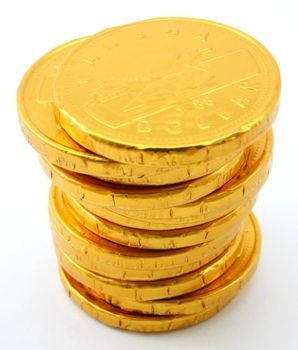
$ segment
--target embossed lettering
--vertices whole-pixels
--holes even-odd
[[[205,32],[207,33],[201,33],[195,36],[194,39],[197,39],[204,43],[208,40],[209,34],[209,32]]]
[[[233,117],[233,113],[231,113],[218,111],[216,112],[215,112],[217,116],[218,116],[222,119],[225,120],[229,120]]]
[[[238,97],[234,97],[230,98],[230,101],[235,104],[239,107],[243,109],[247,107],[246,106],[249,102],[250,100],[248,98]]]
[[[207,123],[202,121],[201,119],[203,119],[199,116],[198,115],[195,119],[195,122],[196,124],[199,128],[200,129],[202,130],[210,128],[210,124]]]
[[[167,133],[172,134],[181,134],[183,132],[182,125],[181,121],[175,120],[168,122],[166,127],[165,130]]]
[[[202,110],[208,107],[212,107],[214,104],[213,100],[210,98],[205,98],[201,99],[198,99],[194,101],[193,100],[193,104],[197,109]]]
[[[237,87],[240,89],[253,91],[257,91],[257,88],[250,85],[248,81],[244,81]]]

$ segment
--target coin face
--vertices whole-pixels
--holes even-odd
[[[226,142],[244,134],[248,141],[264,130],[264,125],[273,120],[279,93],[280,80],[277,65],[267,50],[255,40],[243,33],[221,24],[200,20],[169,18],[135,23],[98,34],[88,39],[69,56],[62,67],[55,84],[55,100],[60,110],[59,117],[63,126],[74,138],[86,147],[113,159],[122,160],[124,156],[110,147],[117,146],[126,146],[134,150],[172,150],[190,147],[197,147]],[[142,157],[127,156],[127,162],[143,162]],[[153,162],[162,162],[155,154]],[[180,161],[176,155],[176,163]]]
[[[206,175],[219,168],[234,158],[236,154],[227,154],[218,158],[213,158],[205,162],[200,162],[184,167],[158,167],[131,165],[112,161],[89,151],[78,144],[68,135],[58,122],[55,114],[53,94],[53,84],[61,64],[70,51],[87,39],[77,39],[52,50],[32,65],[22,80],[18,90],[17,103],[20,123],[24,134],[33,148],[49,161],[65,169],[119,183],[135,185],[162,185],[185,181]]]

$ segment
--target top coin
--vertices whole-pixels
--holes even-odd
[[[88,149],[111,159],[125,163],[159,165],[184,165],[216,157],[242,148],[254,142],[272,123],[276,114],[280,90],[280,77],[277,65],[270,53],[253,38],[233,28],[220,24],[204,20],[177,18],[165,18],[134,23],[99,33],[91,37],[72,51],[62,65],[54,86],[55,101],[58,109],[57,115],[63,127],[73,139]]]

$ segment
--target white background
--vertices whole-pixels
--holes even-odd
[[[230,1],[226,0],[210,1],[153,1],[108,0],[102,1],[15,1],[1,2],[0,15],[1,36],[0,51],[0,133],[0,217],[0,349],[42,349],[117,349],[121,350],[172,349],[298,349],[298,212],[297,171],[298,125],[297,120],[298,82],[298,53],[297,49],[298,33],[298,10],[295,6],[296,0],[272,1]],[[138,20],[163,16],[177,16],[206,18],[231,25],[254,36],[270,50],[280,65],[283,82],[282,98],[279,115],[274,125],[275,135],[274,165],[271,176],[260,195],[255,209],[263,231],[263,242],[262,257],[257,272],[247,287],[227,308],[207,322],[191,328],[166,334],[136,334],[109,328],[88,317],[67,298],[58,278],[56,260],[53,249],[47,214],[47,199],[49,182],[41,170],[35,152],[29,147],[20,131],[15,104],[15,95],[18,84],[23,74],[36,59],[61,43],[99,31],[105,28]]]

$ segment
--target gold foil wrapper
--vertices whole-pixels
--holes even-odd
[[[17,103],[21,127],[27,140],[39,154],[42,166],[52,183],[49,199],[49,213],[62,283],[71,299],[94,318],[110,326],[140,332],[162,332],[186,327],[206,320],[221,310],[235,297],[254,272],[260,252],[260,230],[256,219],[251,211],[258,195],[270,172],[273,146],[272,124],[277,114],[280,90],[279,70],[271,54],[256,40],[233,28],[210,21],[181,18],[163,18],[139,22],[106,30],[86,38],[78,39],[56,48],[37,61],[25,75],[18,90]]]

